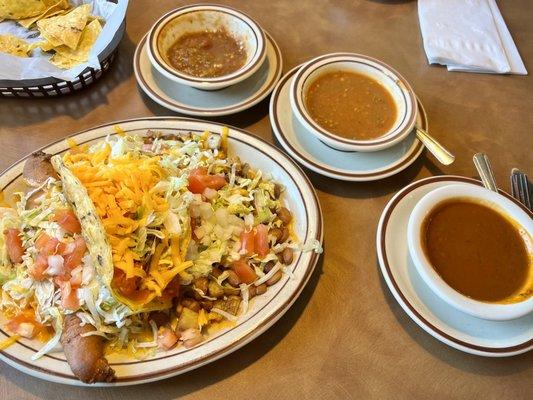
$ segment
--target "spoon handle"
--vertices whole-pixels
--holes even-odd
[[[494,176],[491,168],[489,160],[486,154],[482,153],[476,153],[473,157],[473,161],[483,183],[486,188],[493,191],[497,193],[498,191]]]
[[[416,128],[416,134],[418,138],[424,145],[435,157],[438,161],[445,165],[449,165],[453,163],[456,157],[452,154],[443,146],[435,139],[425,131],[417,127]]]
[[[530,196],[530,192],[529,183],[527,175],[516,168],[513,168],[511,175],[511,182],[512,196],[519,201],[530,210],[532,210],[532,206]]]

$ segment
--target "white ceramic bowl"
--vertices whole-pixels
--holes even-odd
[[[331,147],[339,150],[368,152],[381,150],[390,147],[406,138],[415,126],[417,115],[417,107],[416,96],[410,85],[401,75],[388,65],[380,61],[364,55],[349,53],[334,53],[321,56],[307,62],[296,74],[290,87],[290,102],[293,113],[304,126],[321,141]],[[371,140],[358,140],[345,138],[328,131],[316,123],[309,114],[306,107],[306,95],[310,85],[322,75],[333,71],[347,71],[366,75],[380,83],[391,95],[396,105],[397,115],[392,128],[382,136]]]
[[[193,5],[179,8],[168,13],[159,19],[150,30],[148,38],[147,48],[150,61],[155,68],[166,77],[176,82],[205,90],[215,90],[230,86],[242,81],[249,77],[260,68],[266,57],[266,38],[264,32],[253,19],[241,12],[230,7],[218,5]],[[231,35],[243,43],[247,56],[247,60],[243,67],[229,74],[213,78],[197,77],[186,74],[174,68],[168,61],[167,52],[179,37],[187,33],[203,31],[215,31],[223,28]]]
[[[488,303],[474,300],[456,291],[445,282],[434,269],[427,258],[423,249],[423,236],[421,232],[423,223],[427,215],[439,204],[447,200],[461,198],[468,198],[482,203],[504,214],[519,226],[521,230],[530,234],[529,239],[533,231],[533,219],[519,206],[503,196],[478,186],[470,184],[452,184],[447,186],[438,188],[425,195],[417,204],[410,215],[407,232],[409,252],[416,268],[421,277],[434,293],[446,302],[457,309],[470,315],[483,319],[501,321],[519,318],[533,312],[533,296],[520,302],[505,304]],[[533,279],[533,271],[530,267],[528,283]],[[529,252],[533,251],[531,240],[528,240]]]

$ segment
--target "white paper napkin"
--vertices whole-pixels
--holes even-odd
[[[501,14],[495,0],[418,0],[419,19],[425,50],[430,64],[446,64],[449,71],[463,71],[483,73],[507,73],[527,75],[527,72]]]

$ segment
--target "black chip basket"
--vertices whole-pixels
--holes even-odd
[[[72,81],[66,81],[51,77],[47,78],[20,80],[0,80],[0,97],[9,98],[17,97],[20,98],[46,98],[66,95],[82,89],[95,82],[108,70],[116,55],[118,45],[123,37],[125,30],[125,20],[124,20],[108,45],[98,56],[101,68],[99,69],[88,67]],[[109,0],[113,2],[117,1]]]

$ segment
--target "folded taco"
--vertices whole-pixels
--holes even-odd
[[[91,199],[86,188],[74,174],[68,168],[60,155],[52,156],[51,161],[63,184],[63,191],[72,208],[81,224],[82,234],[94,263],[100,283],[106,286],[115,299],[129,307],[133,313],[167,309],[171,306],[171,296],[161,297],[156,290],[146,291],[139,292],[139,286],[130,291],[131,296],[122,288],[117,286],[120,279],[116,279],[112,250],[105,228]],[[117,270],[122,277],[124,272]],[[117,260],[121,263],[125,260]]]

